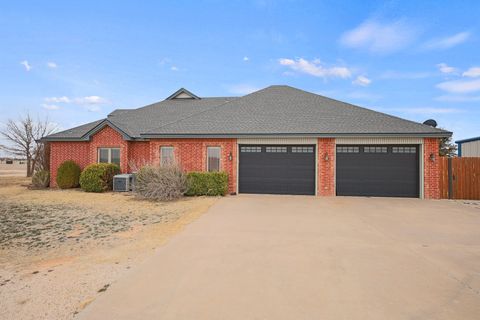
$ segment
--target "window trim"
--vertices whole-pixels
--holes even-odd
[[[248,146],[241,146],[240,148],[240,152],[243,153],[261,153],[262,151],[262,147],[260,146],[252,146],[246,145]]]
[[[104,163],[106,162],[100,162],[100,153],[102,149],[104,150],[108,150],[108,159],[106,163],[112,163],[112,149],[118,149],[119,153],[119,162],[118,164],[120,167],[121,163],[121,148],[119,147],[98,147],[97,150],[97,163]]]
[[[160,151],[159,149],[160,155],[160,166],[168,165],[163,163],[163,157],[162,150],[163,148],[167,149],[171,149],[172,151],[172,163],[170,165],[175,163],[175,148],[174,146],[166,145],[164,146],[160,146]]]
[[[206,171],[209,172],[220,172],[221,170],[222,161],[221,159],[222,151],[222,147],[220,146],[207,146],[206,149]],[[218,161],[219,162],[218,167],[218,171],[210,171],[210,164],[209,149],[217,149],[219,150],[219,154]]]
[[[367,145],[363,146],[363,153],[374,154],[385,154],[389,153],[388,151],[389,147],[388,146],[378,145]]]
[[[272,145],[270,146],[266,146],[265,151],[267,153],[288,153],[288,149],[287,146],[282,146]]]
[[[335,149],[336,153],[353,154],[358,154],[360,151],[360,146],[356,145],[337,145]]]

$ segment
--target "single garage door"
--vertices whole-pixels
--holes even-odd
[[[377,146],[369,145],[337,145],[336,153],[337,157],[336,162],[336,189],[337,195],[346,196],[378,196],[401,197],[419,197],[419,150],[417,145],[396,145],[392,146],[381,145]]]
[[[240,154],[239,159],[239,193],[288,194],[311,195],[315,195],[315,145],[239,145]]]

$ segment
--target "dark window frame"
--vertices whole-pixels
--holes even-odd
[[[118,165],[119,167],[121,164],[121,148],[119,147],[98,147],[97,150],[97,163],[113,163]],[[118,155],[119,155],[118,159],[118,163],[112,161],[113,157],[112,156],[112,150],[118,150]],[[101,161],[101,151],[103,150],[107,150],[108,154],[107,155],[107,161]]]

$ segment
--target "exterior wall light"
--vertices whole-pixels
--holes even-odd
[[[329,161],[329,157],[328,153],[325,153],[324,158],[325,161]]]
[[[233,160],[232,152],[230,152],[228,156],[228,160],[231,161]]]
[[[430,160],[433,162],[435,162],[435,155],[436,154],[432,153],[430,155]]]

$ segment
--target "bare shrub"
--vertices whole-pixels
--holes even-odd
[[[46,188],[49,186],[50,180],[50,175],[48,171],[44,170],[38,170],[32,177],[32,184],[34,188]]]
[[[136,175],[134,192],[138,197],[152,200],[167,201],[174,200],[182,197],[186,190],[187,186],[185,174],[178,165],[164,166],[158,166],[146,165],[139,170]]]

